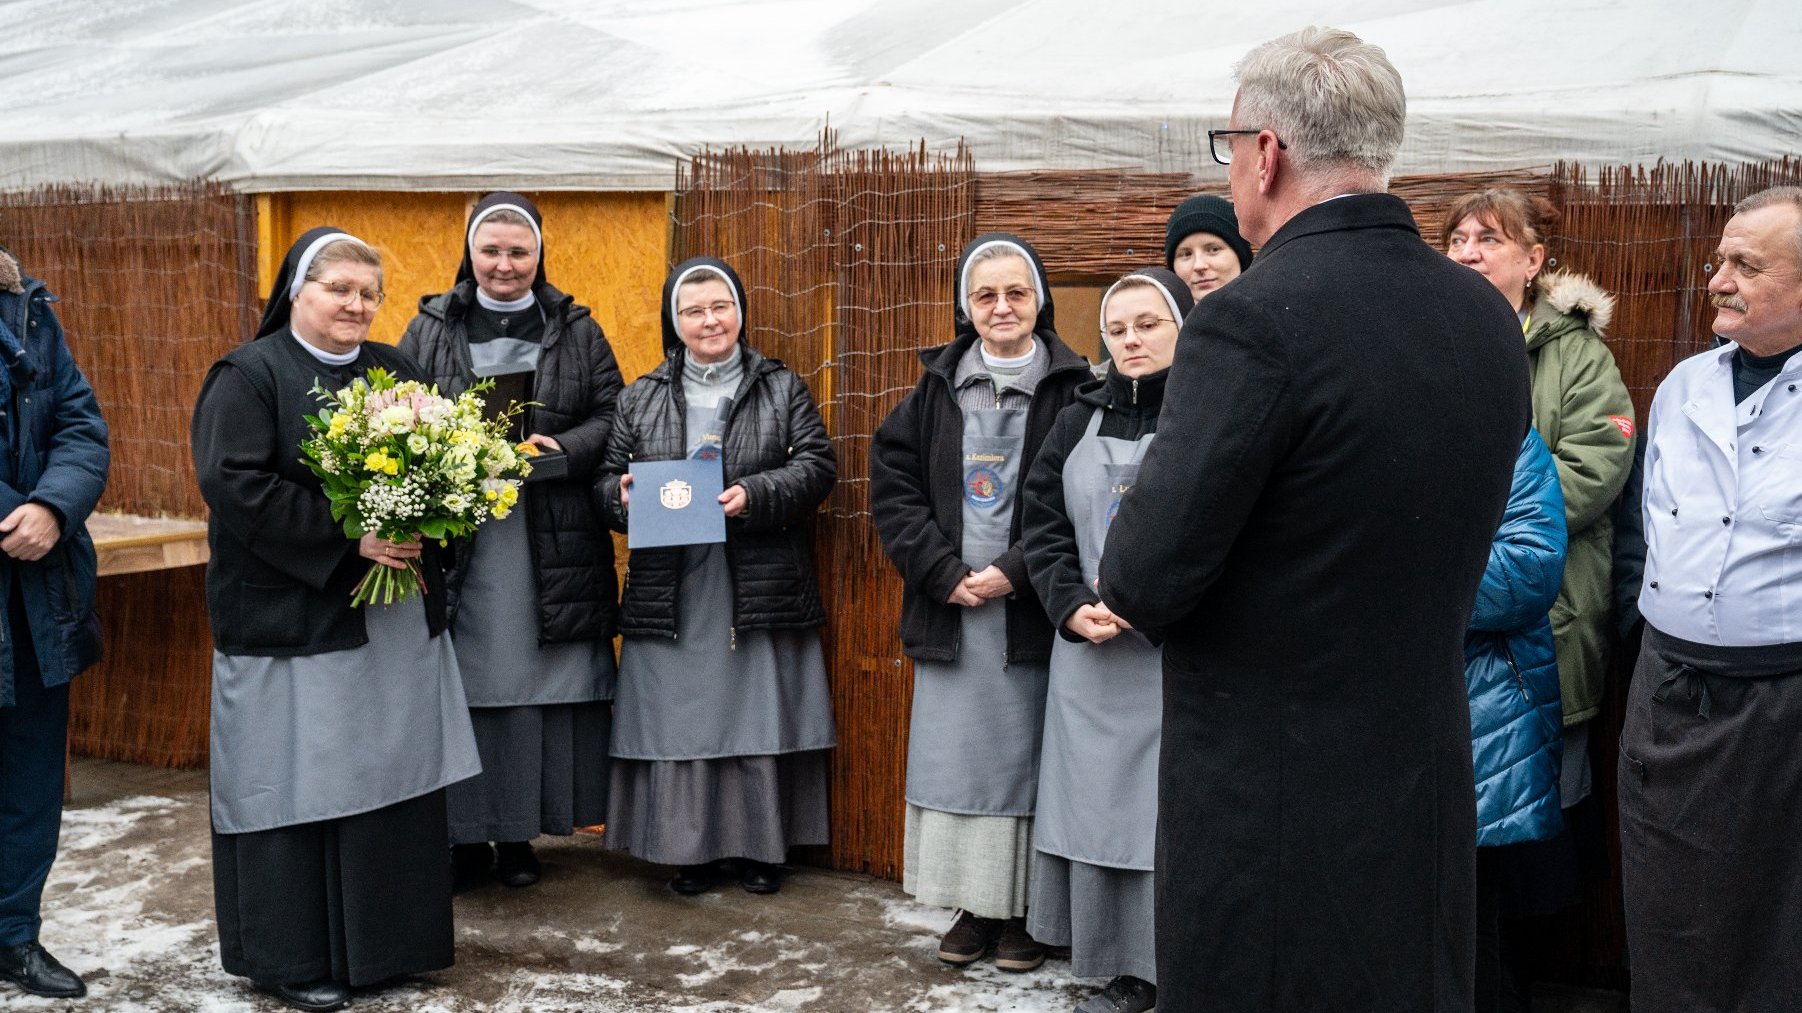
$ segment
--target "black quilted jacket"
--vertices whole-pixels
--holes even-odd
[[[554,437],[568,455],[569,478],[533,483],[524,498],[534,567],[539,585],[540,644],[611,639],[617,604],[613,541],[589,491],[612,429],[615,406],[623,385],[613,351],[589,309],[545,282],[534,289],[547,315],[532,399],[540,404],[528,409],[526,431]],[[443,393],[454,396],[473,383],[465,320],[475,297],[475,282],[465,280],[446,293],[425,297],[399,344]],[[453,625],[463,570],[449,574],[449,607]]]
[[[727,521],[726,549],[733,579],[734,630],[813,628],[826,622],[813,563],[813,517],[836,481],[836,460],[824,426],[807,386],[795,372],[741,344],[743,374],[723,436],[724,483],[742,485],[747,493],[747,512]],[[686,354],[679,346],[663,363],[625,389],[594,493],[613,528],[624,532],[627,519],[619,504],[619,479],[633,461],[677,460],[687,456],[686,409],[680,378]],[[674,637],[685,548],[638,549],[631,554],[619,621],[620,634]]]

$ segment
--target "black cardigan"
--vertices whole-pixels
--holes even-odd
[[[963,513],[962,452],[963,416],[953,389],[956,367],[977,337],[970,332],[949,344],[920,353],[926,369],[917,386],[879,426],[870,450],[871,508],[877,533],[904,582],[900,635],[906,655],[917,660],[955,662],[962,607],[946,602],[954,587],[970,570],[961,556]],[[1021,538],[1024,496],[1015,496],[1010,527],[1010,549],[993,561],[1015,588],[1005,604],[1009,663],[1048,660],[1053,632],[1028,576]],[[1048,372],[1036,387],[1028,413],[1021,472],[1029,475],[1033,461],[1060,411],[1072,402],[1078,387],[1094,379],[1087,363],[1052,334],[1038,333],[1052,355]]]
[[[320,482],[300,459],[299,446],[311,433],[303,417],[321,409],[311,390],[316,379],[334,389],[378,366],[403,379],[421,379],[417,366],[396,348],[366,342],[352,365],[336,368],[317,361],[287,333],[277,333],[238,347],[215,363],[206,377],[191,422],[190,434],[198,482],[210,510],[207,603],[215,649],[229,655],[293,657],[353,648],[367,643],[363,611],[350,605],[351,593],[370,565],[332,515]],[[422,562],[428,623],[434,636],[444,628],[443,582],[437,546],[428,540]]]

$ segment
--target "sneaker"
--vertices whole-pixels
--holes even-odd
[[[957,918],[952,926],[941,939],[938,956],[941,961],[954,966],[966,966],[981,958],[1001,935],[1002,923],[999,919],[980,918],[966,911],[959,911]]]
[[[1015,917],[1007,920],[997,941],[995,962],[998,969],[1017,973],[1034,970],[1046,960],[1046,948],[1030,936],[1026,929],[1024,917]]]
[[[1099,993],[1086,999],[1075,1008],[1075,1013],[1155,1013],[1156,1001],[1156,987],[1148,982],[1133,976],[1119,976],[1114,979]]]

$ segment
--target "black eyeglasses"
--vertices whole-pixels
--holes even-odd
[[[1232,158],[1232,151],[1230,139],[1223,143],[1221,139],[1237,135],[1254,135],[1262,132],[1262,128],[1248,128],[1246,129],[1211,129],[1207,132],[1210,148],[1210,153],[1214,161],[1221,165],[1230,165]],[[1277,137],[1277,145],[1280,150],[1287,150],[1287,144]]]

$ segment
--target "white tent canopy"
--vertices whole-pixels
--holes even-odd
[[[1737,162],[1795,153],[1802,127],[1802,4],[1794,0],[1353,0],[1201,6],[1128,0],[668,0],[12,0],[0,8],[0,191],[60,182],[161,183],[202,177],[247,190],[477,188],[668,189],[676,162],[708,146],[811,147],[829,122],[845,147],[970,144],[979,170],[1129,167],[1210,175],[1204,131],[1226,123],[1233,95],[1232,66],[1253,44],[1313,22],[1332,22],[1384,47],[1402,73],[1410,98],[1408,138],[1398,172],[1445,172],[1543,165],[1562,159],[1597,165],[1686,159]]]

